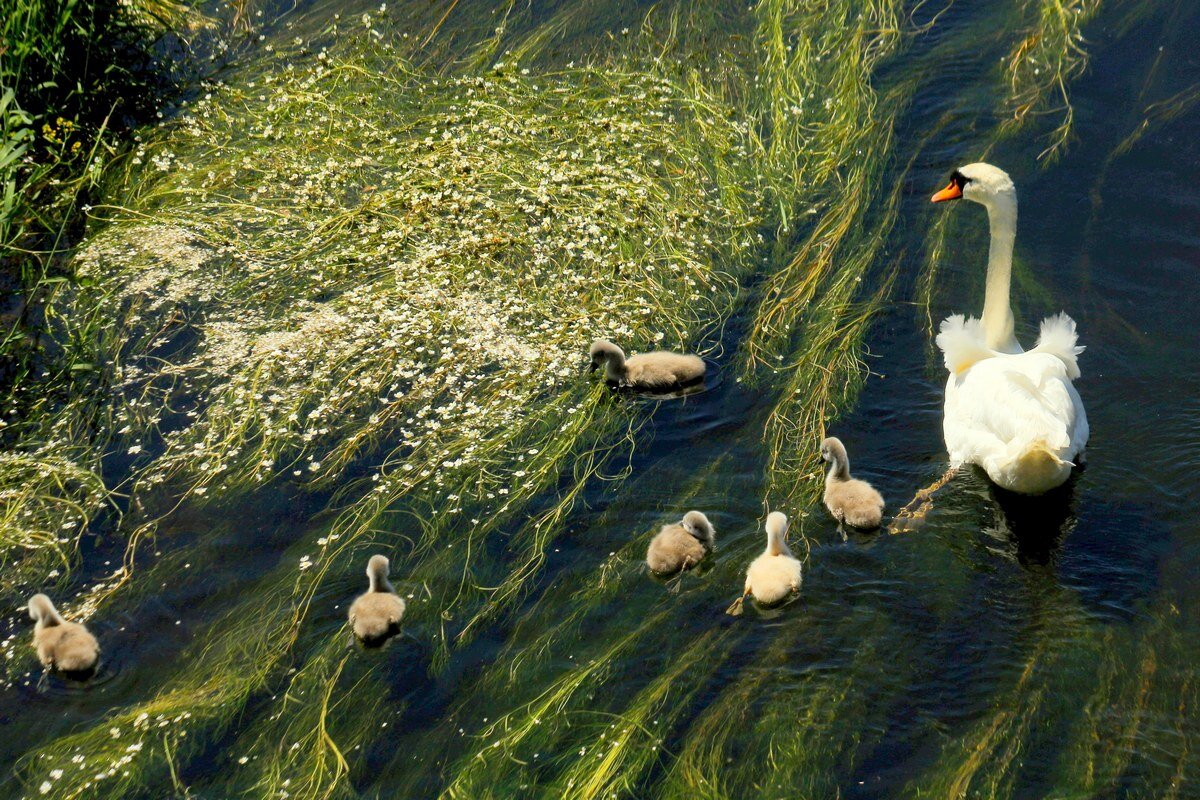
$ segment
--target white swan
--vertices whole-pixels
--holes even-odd
[[[952,469],[969,462],[981,466],[996,485],[1021,494],[1041,494],[1065,483],[1084,450],[1089,432],[1085,409],[1071,380],[1079,377],[1076,323],[1064,313],[1043,320],[1037,345],[1026,353],[1016,341],[1010,302],[1010,285],[1017,212],[1016,191],[1007,173],[987,163],[974,163],[954,171],[949,186],[933,196],[933,203],[963,198],[982,204],[988,210],[991,239],[982,320],[955,315],[943,321],[936,340],[949,372],[945,401],[944,434]]]

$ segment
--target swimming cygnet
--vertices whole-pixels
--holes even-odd
[[[367,645],[377,645],[398,632],[406,606],[404,600],[397,595],[388,580],[389,560],[382,555],[375,555],[370,558],[366,571],[369,581],[369,590],[355,600],[349,609],[349,619],[355,635]]]
[[[597,340],[590,346],[591,371],[595,371],[603,363],[605,367],[605,377],[608,382],[627,386],[635,390],[660,390],[691,383],[702,379],[706,370],[705,362],[699,356],[660,351],[638,354],[627,358],[621,348],[606,340]]]
[[[91,671],[99,661],[100,649],[97,641],[84,625],[67,621],[61,616],[48,596],[38,593],[28,600],[28,610],[31,618],[35,621],[34,644],[40,662],[46,667],[69,673],[85,673]]]
[[[828,437],[821,442],[821,457],[830,464],[826,479],[824,502],[830,513],[840,523],[845,523],[857,528],[870,529],[880,527],[884,505],[883,497],[867,482],[851,478],[848,457],[841,441],[835,437]]]
[[[788,524],[788,518],[782,512],[772,512],[766,519],[767,547],[749,566],[743,594],[728,610],[729,614],[739,615],[745,596],[752,596],[760,605],[769,606],[778,604],[800,590],[802,579],[801,562],[793,556],[785,541]]]
[[[688,512],[679,523],[665,525],[650,543],[646,558],[647,564],[652,571],[661,575],[667,575],[689,569],[697,564],[713,549],[715,542],[715,530],[703,512],[693,510]]]

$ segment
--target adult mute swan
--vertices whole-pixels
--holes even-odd
[[[1042,321],[1039,338],[1033,350],[1023,351],[1016,340],[1010,302],[1010,286],[1017,213],[1016,190],[1007,173],[987,163],[974,163],[955,170],[948,186],[931,197],[934,203],[964,198],[982,204],[988,211],[991,238],[982,319],[953,315],[942,322],[936,341],[949,373],[945,396],[944,433],[952,470],[967,462],[981,466],[996,485],[1022,494],[1041,494],[1064,483],[1085,449],[1089,431],[1085,410],[1072,381],[1079,376],[1076,323],[1063,312]]]

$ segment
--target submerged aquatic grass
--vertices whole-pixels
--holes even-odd
[[[1001,128],[1006,133],[1014,133],[1022,128],[1030,117],[1056,115],[1059,121],[1045,137],[1048,143],[1038,157],[1051,162],[1059,157],[1070,140],[1074,126],[1074,112],[1067,85],[1086,71],[1088,60],[1082,29],[1100,8],[1101,0],[1040,0],[1027,5],[1037,10],[1037,18],[1005,59],[1004,63],[1009,92],[1006,102],[1010,116]]]
[[[220,777],[198,777],[195,791],[347,798],[386,784],[415,796],[482,797],[530,792],[577,796],[737,796],[746,785],[772,792],[763,769],[815,794],[830,793],[867,748],[894,695],[870,694],[875,662],[887,656],[877,608],[844,617],[817,612],[830,651],[858,653],[840,667],[771,686],[806,629],[755,639],[719,613],[739,585],[751,537],[731,542],[705,579],[691,575],[678,597],[646,591],[638,537],[587,567],[545,573],[551,551],[579,514],[587,487],[624,475],[653,406],[617,398],[582,375],[586,343],[601,335],[638,350],[661,346],[728,354],[721,366],[761,390],[769,456],[754,496],[799,518],[818,493],[812,475],[819,434],[861,385],[864,332],[893,285],[886,255],[909,157],[893,131],[919,80],[880,96],[878,69],[910,40],[903,7],[893,2],[811,4],[770,0],[709,13],[667,9],[607,55],[574,63],[536,57],[589,20],[586,4],[565,8],[515,42],[498,30],[448,66],[422,62],[415,38],[438,44],[453,33],[453,7],[426,35],[406,37],[382,11],[331,26],[307,45],[272,41],[276,54],[203,96],[132,155],[125,196],[93,210],[107,224],[77,257],[91,284],[59,297],[57,334],[112,390],[69,405],[27,437],[48,452],[85,441],[84,420],[98,420],[97,447],[125,457],[134,510],[119,526],[129,545],[128,580],[98,598],[101,613],[122,613],[176,574],[173,560],[210,554],[202,537],[179,532],[172,520],[271,495],[310,499],[326,512],[296,529],[235,596],[207,600],[199,634],[152,696],[33,749],[19,764],[23,784],[54,797],[179,795],[221,741]],[[454,675],[459,688],[435,721],[400,733],[410,699],[393,686],[392,650],[373,660],[348,649],[340,603],[359,587],[364,556],[379,549],[393,554],[393,577],[412,593],[406,625],[428,645],[432,676]],[[667,58],[680,43],[728,32],[733,61]],[[495,647],[480,634],[503,637],[495,658],[475,674],[457,675],[457,655]],[[729,492],[716,468],[678,494]],[[721,341],[723,325],[736,313],[748,324],[743,341]],[[82,334],[87,313],[113,321],[101,339]],[[397,736],[390,760],[366,752]],[[734,763],[744,745],[771,758]],[[172,557],[152,561],[146,541]],[[505,25],[526,13],[510,4]],[[361,699],[388,698],[364,712]]]
[[[784,265],[767,277],[745,345],[744,372],[779,388],[780,399],[768,419],[764,436],[768,447],[766,503],[813,502],[816,483],[806,481],[817,467],[816,444],[841,403],[853,396],[861,377],[860,345],[873,309],[888,289],[864,290],[863,279],[872,275],[875,257],[890,232],[898,199],[892,196],[890,214],[882,219],[872,213],[891,142],[891,119],[880,111],[872,79],[876,65],[901,45],[902,10],[898,2],[834,3],[816,12],[803,4],[776,0],[759,6],[757,39],[766,53],[760,79],[766,85],[764,114],[771,120],[773,162],[794,186],[790,206],[813,220],[799,235],[790,231],[797,223],[783,220],[783,241],[796,242]],[[813,86],[828,86],[828,95],[819,98]],[[903,105],[904,97],[892,98],[894,107]]]
[[[60,576],[66,576],[75,565],[79,537],[91,521],[106,508],[108,495],[102,479],[94,472],[66,458],[50,456],[39,458],[16,452],[0,453],[0,576],[0,597],[11,600]],[[34,574],[40,579],[35,585],[29,580]]]
[[[746,128],[647,70],[585,66],[547,72],[495,68],[482,75],[446,78],[423,72],[369,33],[346,35],[299,67],[273,68],[241,85],[216,86],[170,129],[134,154],[145,163],[124,204],[96,208],[111,224],[78,255],[79,270],[100,289],[65,298],[61,336],[69,343],[75,311],[97,306],[123,330],[146,332],[97,357],[117,390],[105,409],[108,438],[132,457],[130,491],[144,502],[131,547],[183,504],[197,508],[274,483],[333,495],[342,512],[320,536],[303,542],[208,631],[155,699],[120,711],[103,724],[56,742],[22,762],[31,785],[40,785],[43,764],[76,758],[117,769],[54,783],[55,796],[80,796],[102,783],[112,796],[145,791],[176,775],[206,737],[216,736],[296,655],[309,661],[303,673],[336,682],[335,653],[306,629],[312,602],[370,546],[404,549],[396,569],[433,590],[432,600],[412,610],[412,623],[440,626],[435,662],[520,598],[582,489],[639,419],[583,375],[586,342],[603,335],[639,349],[662,345],[692,349],[730,313],[761,218],[762,190],[751,181],[723,187],[732,174],[746,175],[751,143]],[[107,731],[161,718],[174,720],[170,737],[128,763]],[[342,779],[344,750],[334,746],[331,759],[313,767],[312,787]],[[292,769],[258,763],[259,781],[272,786]],[[496,555],[495,535],[511,525],[510,555]],[[553,497],[517,525],[512,519],[549,491]],[[397,512],[414,515],[420,526],[397,525]],[[254,121],[248,131],[232,108],[244,109]],[[136,593],[138,561],[130,559],[130,585]],[[114,603],[130,589],[118,587],[105,602]]]

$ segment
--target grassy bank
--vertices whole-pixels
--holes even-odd
[[[5,395],[3,422],[38,411],[24,408],[25,393],[38,394],[58,383],[72,366],[45,332],[44,309],[64,283],[77,279],[68,257],[85,228],[84,206],[103,195],[110,166],[118,156],[132,127],[150,120],[172,86],[177,66],[166,38],[188,39],[207,23],[205,18],[175,0],[133,0],[127,3],[6,0],[0,4],[0,288],[0,383]]]

